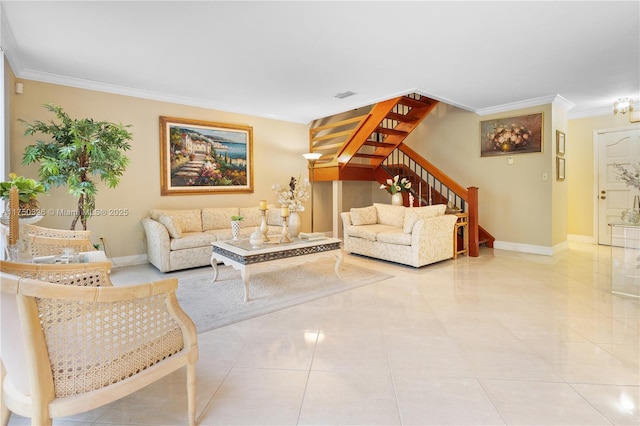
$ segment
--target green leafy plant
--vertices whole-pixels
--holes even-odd
[[[8,199],[10,194],[11,187],[14,186],[18,189],[19,199],[21,203],[28,203],[32,200],[37,198],[38,195],[46,193],[47,189],[45,185],[35,179],[27,178],[23,176],[19,176],[15,173],[10,173],[9,176],[10,181],[0,182],[0,197],[3,199]]]
[[[232,215],[231,218],[232,221],[240,221],[244,220],[244,217],[240,215]]]
[[[95,175],[110,188],[116,187],[130,161],[123,153],[131,148],[128,141],[132,139],[132,134],[127,130],[128,126],[95,120],[91,118],[73,119],[60,107],[52,104],[47,104],[43,107],[56,115],[58,122],[52,120],[48,122],[36,121],[31,124],[19,119],[26,126],[25,135],[30,136],[37,134],[50,136],[51,140],[38,140],[36,144],[27,146],[23,156],[23,164],[40,163],[39,176],[45,185],[68,186],[68,192],[78,198],[77,213],[72,222],[70,229],[75,229],[78,219],[82,223],[83,229],[87,230],[87,222],[95,209],[96,185],[92,179]]]

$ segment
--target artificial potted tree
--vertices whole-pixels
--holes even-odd
[[[47,104],[43,107],[54,114],[59,122],[48,122],[36,121],[32,124],[19,120],[26,125],[25,136],[39,134],[50,136],[51,140],[38,140],[36,144],[27,146],[23,156],[23,164],[39,163],[39,177],[45,185],[68,186],[68,192],[78,198],[77,213],[73,219],[70,229],[74,230],[79,219],[85,231],[87,227],[87,221],[94,211],[97,191],[93,178],[97,177],[111,188],[116,187],[130,161],[123,153],[131,148],[129,142],[133,135],[126,129],[131,126],[95,120],[91,118],[73,119],[59,106]]]

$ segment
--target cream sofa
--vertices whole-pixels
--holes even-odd
[[[232,239],[231,224],[231,216],[240,215],[245,218],[241,222],[240,237],[249,237],[254,230],[261,225],[261,219],[260,212],[257,207],[240,208],[236,207],[226,207],[222,208],[213,208],[174,210],[155,209],[150,211],[150,215],[142,220],[146,235],[148,261],[161,271],[165,272],[209,265],[212,250],[211,243],[215,241]],[[267,222],[270,234],[282,233],[282,220],[279,209],[270,208],[267,212]]]
[[[446,206],[444,204],[420,207],[406,207],[375,203],[371,207],[353,208],[348,212],[341,213],[343,224],[344,251],[417,267],[452,258],[454,248],[453,241],[455,224],[458,216],[445,214]]]

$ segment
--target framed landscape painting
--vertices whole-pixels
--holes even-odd
[[[522,153],[537,153],[542,152],[543,142],[542,134],[543,130],[543,113],[538,113],[521,116],[484,121],[481,122],[481,157],[505,155],[510,155]]]
[[[179,118],[160,116],[161,195],[185,195],[223,193],[246,193],[253,192],[253,142],[252,127]]]

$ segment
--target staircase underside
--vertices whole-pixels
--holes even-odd
[[[355,180],[373,180],[375,170],[405,139],[436,106],[439,101],[417,94],[409,94],[378,103],[366,114],[323,126],[316,127],[310,130],[311,152],[322,153],[321,157],[315,164],[313,172],[315,181]]]

